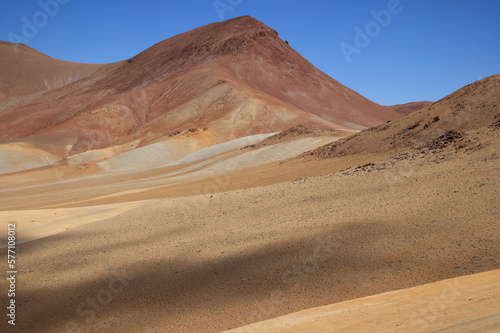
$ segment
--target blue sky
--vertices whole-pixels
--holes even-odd
[[[126,59],[167,38],[203,25],[237,16],[250,15],[278,31],[280,36],[314,65],[338,81],[377,103],[388,105],[424,100],[437,100],[470,83],[487,76],[500,73],[500,0],[332,0],[328,1],[260,0],[190,0],[181,1],[151,0],[138,1],[120,0],[97,1],[89,0],[3,0],[0,6],[0,40],[8,41],[17,38],[34,48],[56,59],[80,62],[103,63]],[[32,23],[35,30],[25,27]]]

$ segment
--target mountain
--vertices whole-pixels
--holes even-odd
[[[60,87],[90,76],[107,65],[85,64],[56,60],[25,45],[0,41],[0,103],[6,102],[10,98],[39,93],[52,89]]]
[[[214,23],[173,37],[157,44],[128,60],[106,65],[91,65],[83,67],[53,60],[24,47],[26,59],[36,53],[37,61],[53,64],[44,72],[27,70],[23,81],[30,82],[31,88],[18,93],[45,92],[21,102],[0,104],[0,140],[23,141],[35,146],[43,142],[50,152],[59,147],[58,157],[63,158],[82,152],[135,142],[134,147],[148,144],[190,128],[207,128],[217,143],[253,134],[277,132],[300,124],[347,130],[368,128],[399,117],[396,113],[370,101],[321,72],[280,39],[277,32],[249,16],[245,16],[219,23]],[[63,76],[57,84],[47,85],[54,89],[44,91],[43,78],[59,78],[61,73],[81,73]],[[11,66],[13,59],[4,61],[3,66]],[[9,80],[14,82],[15,72]]]
[[[0,178],[0,222],[16,225],[16,245],[22,254],[23,285],[15,303],[23,305],[18,330],[25,332],[107,331],[128,332],[217,332],[273,318],[278,318],[238,330],[278,332],[284,319],[288,324],[283,331],[324,331],[380,330],[485,331],[499,325],[498,275],[500,252],[499,215],[500,75],[473,83],[427,107],[403,117],[367,100],[324,75],[299,56],[269,28],[247,17],[204,27],[169,39],[128,60],[99,67],[93,74],[48,90],[35,84],[28,95],[10,96],[0,107]],[[7,237],[0,237],[0,247],[7,247]],[[492,275],[471,275],[496,269]],[[246,133],[265,133],[232,139]],[[451,280],[468,274],[471,278]],[[360,132],[352,128],[371,127]]]
[[[411,150],[421,151],[426,148],[443,148],[460,140],[462,148],[473,144],[473,142],[481,139],[490,140],[494,135],[484,135],[485,131],[496,131],[500,126],[500,75],[494,75],[468,85],[436,102],[429,107],[413,113],[389,123],[368,129],[334,143],[321,147],[307,154],[322,157],[336,157],[364,153],[380,153],[389,152],[393,153]]]
[[[421,102],[415,102],[390,106],[387,106],[387,108],[402,115],[407,115],[411,113],[422,109],[428,107],[433,104],[433,102],[427,101],[423,101]]]

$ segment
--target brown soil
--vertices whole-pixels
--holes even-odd
[[[399,114],[403,115],[407,115],[414,112],[428,107],[432,105],[434,103],[429,101],[428,101],[425,101],[421,102],[415,102],[391,106],[387,106],[389,109]]]
[[[30,150],[42,149],[60,157],[91,149],[134,142],[131,153],[152,142],[177,141],[208,146],[253,133],[286,131],[252,147],[232,149],[182,164],[148,167],[148,155],[133,155],[141,168],[103,171],[100,164],[60,164],[0,176],[0,246],[6,246],[7,222],[19,225],[17,255],[18,282],[15,300],[19,310],[16,332],[219,332],[298,311],[468,275],[500,269],[500,186],[499,75],[472,84],[422,110],[385,124],[398,116],[358,95],[317,70],[279,38],[276,32],[248,16],[203,27],[164,41],[128,61],[107,65],[88,77],[7,106],[0,111],[0,135],[23,139]],[[477,302],[472,283],[467,284],[463,295],[475,295],[446,307],[452,325],[478,311],[468,311]],[[433,323],[440,308],[418,312],[419,320]],[[430,302],[423,295],[402,299],[397,294],[385,302]],[[480,305],[498,303],[495,291],[482,291]],[[385,314],[392,321],[405,311],[388,314],[381,308],[370,314],[380,322]],[[350,130],[385,123],[333,142]],[[492,310],[493,324],[498,326],[498,305]],[[1,279],[0,290],[8,290],[7,279]],[[8,332],[6,321],[1,320],[0,332]],[[352,328],[352,316],[341,324]],[[336,131],[298,126],[328,127]],[[0,260],[7,262],[7,253],[3,250]],[[324,140],[332,143],[316,149]]]
[[[45,136],[58,137],[65,141],[76,141],[70,148],[70,155],[93,149],[100,149],[140,139],[142,145],[191,127],[210,128],[218,143],[251,134],[276,132],[301,124],[338,129],[360,129],[370,127],[397,118],[397,114],[364,98],[321,72],[280,39],[276,31],[248,16],[209,25],[168,39],[128,60],[102,67],[92,75],[21,102],[6,106],[0,113],[0,140],[16,139],[37,135],[40,142]]]
[[[310,156],[325,157],[333,157],[363,153],[395,152],[411,150],[428,144],[434,140],[438,139],[450,131],[463,132],[475,131],[489,126],[493,128],[500,114],[500,75],[496,75],[471,84],[442,99],[426,109],[411,114],[403,118],[364,131],[320,148],[309,154]]]
[[[246,332],[261,333],[301,332],[314,333],[335,332],[408,332],[496,332],[500,324],[500,318],[498,311],[500,304],[500,286],[497,282],[500,278],[500,270],[488,272],[447,280],[398,291],[390,292],[331,305],[306,310],[229,331],[233,333],[242,333]]]
[[[52,89],[59,88],[79,80],[93,75],[106,66],[106,65],[76,63],[58,60],[54,59],[27,46],[22,44],[16,44],[0,41],[0,71],[2,75],[0,79],[0,96],[4,95],[3,99],[0,97],[0,103],[5,103],[10,100],[8,99],[22,101],[22,97],[28,95],[36,95]],[[4,105],[0,106],[0,115],[2,110]]]
[[[500,268],[499,195],[500,177],[498,173],[500,133],[489,121],[483,121],[487,126],[476,129],[446,132],[410,151],[354,154],[336,158],[298,158],[200,178],[189,178],[177,183],[162,183],[166,170],[110,174],[103,178],[60,182],[56,184],[13,189],[0,193],[1,206],[25,210],[15,218],[15,212],[4,212],[4,220],[23,224],[47,222],[47,213],[36,209],[65,203],[65,207],[83,207],[73,213],[66,208],[52,208],[48,213],[92,217],[93,204],[110,204],[99,208],[110,213],[110,218],[89,224],[69,225],[63,232],[20,245],[22,286],[18,298],[23,310],[23,322],[18,323],[20,331],[61,332],[69,325],[87,331],[183,331],[216,332],[314,307]],[[131,277],[118,294],[112,294],[112,301],[95,310],[87,303],[104,295],[116,273]],[[32,171],[29,184],[36,184],[41,171]],[[127,207],[113,205],[139,199],[146,200]],[[246,153],[239,150],[217,157],[223,159]],[[424,312],[422,321],[431,321],[435,312]],[[175,167],[187,172],[191,165]]]
[[[201,190],[201,195],[147,201],[127,212],[104,221],[69,228],[61,233],[20,245],[20,282],[18,301],[22,305],[23,321],[18,324],[21,331],[60,332],[72,321],[85,331],[142,331],[146,330],[215,332],[309,308],[441,280],[500,268],[499,212],[498,139],[498,131],[484,132],[485,137],[495,137],[494,142],[468,154],[460,152],[457,158],[436,160],[436,154],[393,161],[382,168],[360,168],[314,177],[307,177],[316,166],[334,169],[337,162],[331,159],[315,161],[295,160],[198,180],[192,184],[189,180],[172,188],[156,189],[145,178],[142,187],[148,191],[130,195],[128,200],[140,198],[142,193],[155,197],[180,194],[179,188]],[[26,189],[24,196],[18,191],[3,193],[2,204],[14,196],[32,213],[13,220],[20,224],[28,224],[39,219],[39,213],[28,206],[49,205],[53,197],[66,203],[75,197],[95,197],[107,192],[110,183],[117,191],[123,182],[112,175],[100,185],[87,179],[87,184],[61,183],[56,187]],[[123,271],[134,277],[124,289],[90,319],[89,313],[78,313],[78,305],[107,288],[114,275]],[[385,161],[381,155],[366,155],[350,164],[366,165],[369,160],[377,165]],[[232,187],[250,187],[283,180],[283,174],[295,181],[229,192],[219,192]],[[94,204],[124,202],[123,196],[98,199]],[[61,208],[52,210],[54,216],[67,212]]]

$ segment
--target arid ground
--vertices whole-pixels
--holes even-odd
[[[53,64],[55,69],[31,77],[67,78],[56,84],[17,86],[15,73],[10,77],[0,105],[0,246],[7,247],[7,224],[16,223],[17,239],[16,329],[0,321],[0,332],[220,332],[310,332],[383,331],[497,332],[500,328],[500,105],[500,74],[478,81],[434,103],[389,107],[374,104],[317,70],[279,38],[276,32],[248,16],[203,27],[165,41],[127,61],[100,66],[66,63],[63,67],[26,47],[26,57]],[[252,65],[258,60],[272,80],[266,82]],[[284,68],[271,61],[276,58],[289,61]],[[9,54],[9,45],[0,44],[0,51]],[[132,80],[124,80],[125,73],[135,73]],[[6,279],[2,279],[1,290],[8,290]],[[9,302],[2,291],[2,304]],[[0,260],[7,262],[5,250]]]

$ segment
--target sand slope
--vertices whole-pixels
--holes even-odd
[[[208,130],[203,131],[197,130],[193,130],[193,132],[203,132],[207,133],[204,138],[194,137],[187,138],[177,137],[174,139],[168,139],[152,144],[124,153],[98,164],[103,170],[107,171],[114,170],[139,170],[143,168],[162,167],[170,165],[175,165],[187,163],[210,157],[260,141],[272,135],[273,134],[264,134],[249,136],[219,144],[215,143]]]
[[[18,235],[16,243],[21,244],[41,238],[46,237],[69,230],[73,228],[98,221],[102,221],[133,209],[139,204],[127,203],[127,204],[93,207],[61,209],[54,210],[52,209],[32,211],[34,210],[18,211],[0,211],[0,219],[2,227],[6,229],[9,222],[16,221],[17,225],[16,227]],[[7,248],[7,241],[4,233],[2,233],[2,239],[0,242],[0,248]]]
[[[500,270],[493,271],[446,280],[398,291],[390,292],[303,311],[228,331],[234,333],[252,332],[256,333],[287,332],[309,332],[313,333],[328,332],[462,332],[498,332],[500,325]]]
[[[20,142],[14,143],[0,144],[0,174],[17,172],[19,171],[43,167],[51,165],[60,160],[60,158],[40,149],[38,149],[26,143]]]
[[[170,186],[156,193],[152,188],[143,193],[165,199],[145,200],[119,215],[90,224],[75,226],[51,236],[30,241],[19,246],[22,257],[21,276],[24,282],[17,299],[23,308],[23,322],[19,324],[20,331],[63,332],[68,328],[79,328],[84,331],[177,331],[217,332],[307,309],[451,278],[498,269],[500,256],[499,221],[498,131],[489,128],[482,148],[450,158],[451,150],[444,150],[432,155],[401,160],[368,154],[361,159],[350,158],[314,160],[294,159],[252,167],[214,177],[207,175],[197,183],[188,176],[178,187]],[[144,174],[131,179],[110,173],[108,181],[61,182],[57,185],[0,193],[2,208],[16,203],[12,196],[26,206],[48,206],[54,200],[70,204],[73,198],[90,198],[122,190],[121,183],[136,182],[137,189],[150,187],[151,178],[141,185]],[[109,302],[97,303],[99,311],[92,309],[87,300],[102,297],[117,274],[131,278]],[[34,209],[25,209],[17,218],[15,212],[7,218],[22,223],[49,217]],[[289,177],[285,183],[227,192],[220,191],[236,186],[271,183],[284,176]],[[331,174],[325,170],[345,167],[346,163],[366,163],[366,158],[375,161],[375,167],[355,167]],[[93,204],[129,201],[139,198],[141,193],[96,200]],[[179,197],[183,188],[189,188],[193,182],[200,191],[198,196]],[[46,213],[70,214],[71,210],[54,208]],[[321,169],[326,175],[307,178],[316,169]],[[231,156],[250,152],[244,149],[225,153]],[[435,312],[421,314],[434,322]],[[156,169],[149,177],[163,178]],[[114,206],[103,206],[104,211]]]
[[[82,174],[82,166],[76,165],[71,167],[57,166],[47,170],[25,174],[24,186],[21,186],[22,173],[6,177],[4,181],[18,185],[0,192],[0,207],[4,210],[15,210],[33,207],[33,200],[42,200],[43,204],[36,208],[46,208],[70,203],[67,198],[72,197],[71,204],[80,206],[98,204],[108,199],[131,195],[138,200],[143,195],[150,195],[152,191],[165,189],[174,185],[189,183],[195,180],[226,178],[228,173],[243,170],[296,156],[306,151],[339,139],[339,137],[326,137],[300,138],[253,149],[243,149],[269,137],[273,134],[262,134],[242,138],[205,148],[179,159],[168,159],[169,153],[172,158],[172,152],[162,150],[169,146],[162,142],[126,152],[94,165],[85,164],[86,174]],[[44,178],[52,172],[52,183],[44,182],[36,185],[36,179]],[[171,150],[177,147],[170,145]],[[19,200],[26,197],[27,201]]]

